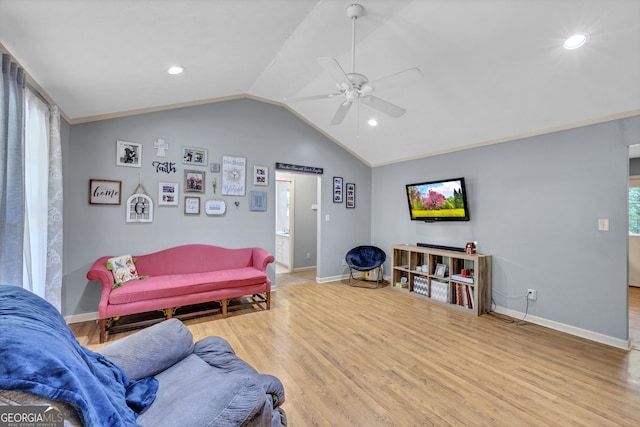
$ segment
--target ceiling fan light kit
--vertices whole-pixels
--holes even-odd
[[[402,75],[410,77],[421,76],[421,71],[417,68],[412,68],[395,73],[372,82],[363,74],[355,72],[355,64],[356,20],[364,15],[364,8],[359,4],[350,4],[346,9],[347,16],[352,22],[352,57],[351,72],[346,73],[335,58],[327,57],[320,57],[316,60],[330,75],[336,83],[337,92],[327,94],[285,99],[284,102],[293,102],[342,97],[342,100],[330,123],[332,125],[337,125],[343,122],[349,110],[354,103],[358,105],[361,103],[382,113],[395,118],[402,116],[407,110],[373,95],[375,85],[382,83],[388,79],[395,79]]]

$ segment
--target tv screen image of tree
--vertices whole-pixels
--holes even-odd
[[[434,181],[411,184],[406,185],[407,196],[411,218],[412,220],[433,221],[467,221],[469,219],[464,178],[457,178],[443,181]]]

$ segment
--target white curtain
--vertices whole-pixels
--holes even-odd
[[[53,106],[50,113],[48,175],[48,222],[47,245],[47,265],[45,298],[61,312],[61,294],[63,270],[62,258],[63,252],[63,187],[62,164],[62,155],[60,131],[60,116],[58,106]]]
[[[49,106],[30,90],[26,88],[25,93],[25,224],[23,261],[23,287],[46,299],[59,310],[61,309],[62,247],[62,182],[59,116],[57,107],[53,107],[51,112]]]

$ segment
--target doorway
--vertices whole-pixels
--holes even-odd
[[[293,269],[293,262],[292,257],[293,251],[294,224],[295,188],[295,181],[281,177],[276,172],[276,201],[275,248],[276,274],[281,273],[290,273]]]
[[[319,260],[318,241],[319,228],[318,223],[320,181],[320,176],[315,174],[280,171],[276,170],[276,216],[275,231],[276,285],[297,284],[297,282],[309,282],[312,275],[315,280]]]
[[[640,176],[636,175],[629,176],[628,191],[629,226],[628,243],[628,315],[629,320],[628,333],[631,348],[636,348],[640,347]],[[634,164],[636,159],[630,159],[630,168]],[[636,172],[630,169],[630,174]]]

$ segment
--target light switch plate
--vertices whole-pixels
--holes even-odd
[[[609,220],[606,218],[602,218],[598,220],[598,230],[601,231],[609,231]]]

